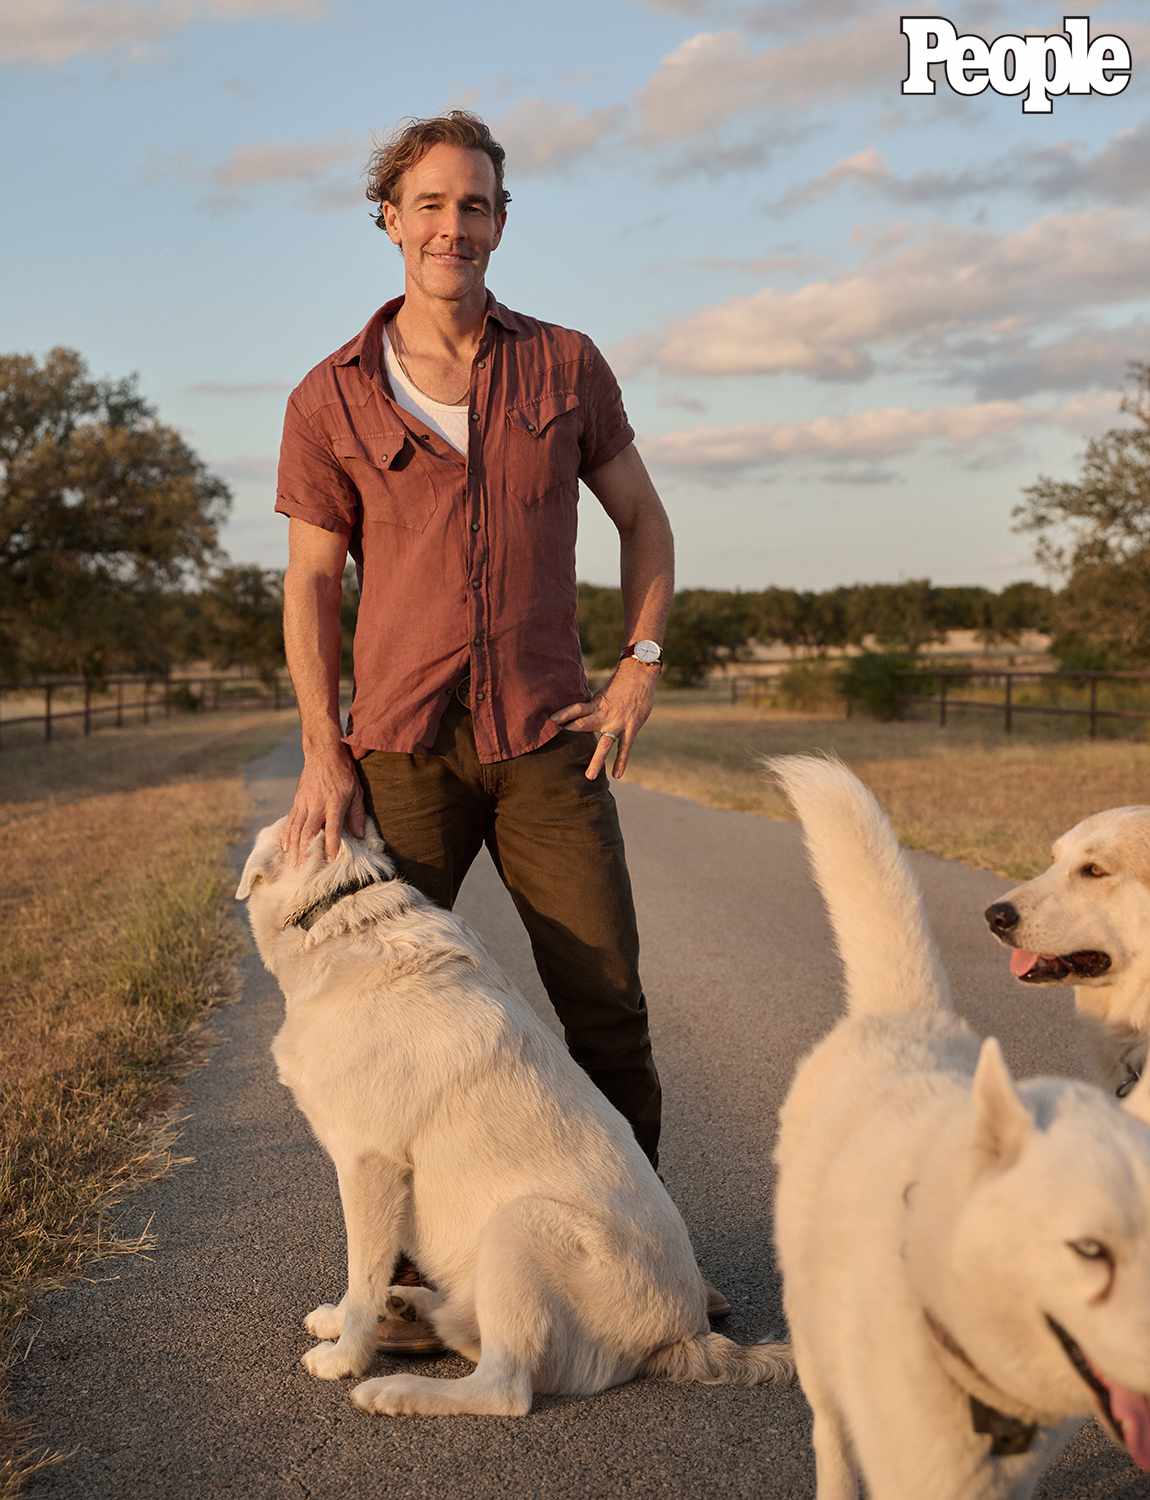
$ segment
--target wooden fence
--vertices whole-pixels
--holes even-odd
[[[128,723],[148,724],[157,718],[169,718],[174,711],[212,711],[245,708],[283,708],[295,704],[294,691],[285,673],[269,679],[218,675],[130,677],[107,678],[96,684],[78,679],[0,685],[0,749],[18,740],[26,743],[32,726],[38,726],[37,737],[51,743],[60,724],[79,724],[85,737],[106,723],[119,728]],[[35,712],[5,713],[6,705],[27,708],[27,699],[41,699]],[[23,732],[17,737],[11,732],[19,728]]]

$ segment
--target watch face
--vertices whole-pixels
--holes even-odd
[[[661,655],[661,647],[656,643],[649,640],[641,640],[635,643],[633,654],[641,663],[652,664],[659,662]]]

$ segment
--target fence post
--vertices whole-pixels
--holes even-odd
[[[940,684],[939,693],[939,727],[945,727],[947,720],[947,684],[948,680],[946,674],[942,672],[939,679]]]
[[[123,726],[123,679],[117,679],[116,725],[118,729]]]
[[[1098,682],[1096,676],[1092,676],[1090,682],[1090,706],[1089,737],[1092,739],[1096,738],[1097,722],[1097,690]]]
[[[170,668],[165,670],[164,679],[164,716],[166,719],[171,717],[171,673]]]
[[[52,684],[45,684],[45,741],[50,742],[52,738],[52,726],[51,705],[53,689]]]
[[[1004,704],[1004,728],[1006,734],[1012,734],[1012,714],[1013,710],[1012,695],[1013,674],[1006,672],[1005,677],[1006,686]]]
[[[281,706],[280,680],[278,671],[274,674],[273,681],[274,709],[278,711]]]
[[[730,680],[730,702],[733,706],[737,700],[737,679],[732,676]]]
[[[90,679],[85,679],[84,688],[84,736],[90,736],[92,727],[91,716],[91,696],[92,696]]]
[[[150,679],[146,677],[144,686],[143,709],[143,721],[144,725],[148,725],[149,721],[149,703]]]

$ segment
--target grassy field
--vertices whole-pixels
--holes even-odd
[[[627,774],[628,781],[719,807],[741,809],[779,818],[788,816],[785,804],[758,767],[761,756],[814,751],[834,752],[847,762],[884,802],[904,843],[1015,878],[1026,878],[1046,866],[1051,840],[1087,814],[1111,806],[1150,801],[1150,745],[1138,740],[1068,738],[1064,722],[1054,730],[1034,719],[1009,738],[984,723],[955,723],[944,730],[925,722],[883,724],[865,719],[790,717],[742,705],[705,704],[672,692],[661,697],[636,746]]]
[[[172,1162],[170,1082],[193,1055],[195,1021],[230,991],[233,931],[224,898],[232,892],[225,850],[243,827],[247,805],[243,763],[291,731],[294,713],[183,715],[151,728],[105,733],[90,740],[0,753],[0,818],[6,850],[0,893],[5,939],[0,968],[0,1224],[0,1498],[14,1495],[35,1466],[49,1460],[30,1432],[7,1418],[3,1398],[4,1372],[35,1337],[35,1316],[26,1316],[32,1294],[74,1278],[102,1256],[149,1249],[146,1238],[125,1242],[117,1232],[115,1206],[127,1190],[166,1171]]]

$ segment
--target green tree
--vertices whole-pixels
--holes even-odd
[[[1111,429],[1088,443],[1078,480],[1058,481],[1044,475],[1024,491],[1025,501],[1015,509],[1016,530],[1035,533],[1038,561],[1066,583],[1053,602],[1054,650],[1061,659],[1091,660],[1097,665],[1144,665],[1150,661],[1150,362],[1132,365],[1133,390],[1121,401],[1120,410],[1135,420],[1132,426]]]
[[[264,677],[270,677],[284,665],[282,632],[283,574],[253,565],[229,565],[213,576],[200,594],[205,654],[220,668],[251,667]]]
[[[231,502],[227,486],[210,472],[178,433],[162,423],[137,390],[134,377],[118,381],[94,379],[77,351],[56,347],[40,362],[28,355],[0,355],[0,653],[7,673],[35,670],[73,671],[92,676],[116,666],[163,666],[167,642],[157,633],[175,622],[172,591],[206,570],[219,555],[218,530]]]

